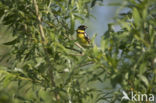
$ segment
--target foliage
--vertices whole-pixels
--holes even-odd
[[[3,25],[7,25],[12,32],[12,40],[3,44],[11,47],[10,53],[0,57],[7,62],[7,66],[1,64],[0,69],[0,103],[8,102],[13,103],[19,103],[23,102],[38,103],[93,103],[98,102],[98,103],[107,101],[113,103],[121,100],[122,95],[120,90],[124,90],[128,93],[131,91],[145,93],[149,93],[156,94],[156,75],[156,44],[155,19],[155,0],[127,0],[124,8],[128,8],[129,12],[122,13],[116,18],[116,22],[108,25],[108,31],[103,36],[100,47],[97,47],[94,43],[94,39],[92,39],[93,47],[85,48],[78,44],[74,35],[75,31],[75,23],[78,22],[84,23],[85,18],[90,17],[89,10],[89,6],[94,7],[96,0],[72,0],[36,0],[12,0],[0,0],[0,15]],[[111,82],[109,88],[101,89],[97,84],[107,83],[106,82]],[[118,31],[113,30],[117,25],[122,29]]]

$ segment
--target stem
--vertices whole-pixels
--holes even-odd
[[[68,47],[64,47],[71,50],[72,50],[81,54],[82,54],[82,51],[78,50],[74,48]]]
[[[75,45],[84,51],[85,50],[78,42],[74,42]],[[66,35],[63,35],[69,39],[69,40],[73,40],[73,38],[71,38]]]
[[[55,88],[56,88],[56,84],[54,80],[53,67],[53,65],[51,63],[48,52],[47,53],[46,44],[48,44],[44,41],[46,41],[45,35],[42,24],[41,18],[39,14],[39,11],[38,6],[36,0],[33,0],[34,5],[35,9],[35,14],[36,12],[37,19],[39,23],[38,23],[40,34],[41,37],[43,42],[42,43],[43,48],[45,53],[45,58],[48,63],[49,67],[48,67],[51,83],[51,85]],[[57,91],[55,91],[55,98],[57,102],[59,100],[59,96]]]
[[[38,6],[36,0],[33,0],[34,4],[35,10],[36,15],[39,22],[38,26],[39,25],[40,34],[43,41],[45,41],[45,36],[42,24],[41,25],[42,21],[41,23],[41,18],[39,14],[39,11]]]

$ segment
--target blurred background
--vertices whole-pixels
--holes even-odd
[[[104,0],[102,4],[100,5],[102,6],[97,5],[92,9],[91,10],[92,15],[96,18],[89,18],[88,21],[87,19],[85,24],[88,26],[88,30],[87,32],[90,37],[91,37],[95,34],[97,34],[97,36],[95,40],[96,44],[99,45],[100,45],[100,41],[101,37],[105,32],[108,28],[107,25],[110,23],[114,22],[113,19],[116,16],[117,12],[120,8],[119,6],[116,6],[112,4],[117,4],[122,2],[125,0]]]

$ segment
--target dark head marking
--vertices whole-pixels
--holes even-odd
[[[81,25],[77,28],[80,30],[85,30],[87,27],[88,26],[82,25]]]

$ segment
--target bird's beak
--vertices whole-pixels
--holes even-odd
[[[86,29],[89,27],[85,26],[85,30]]]

